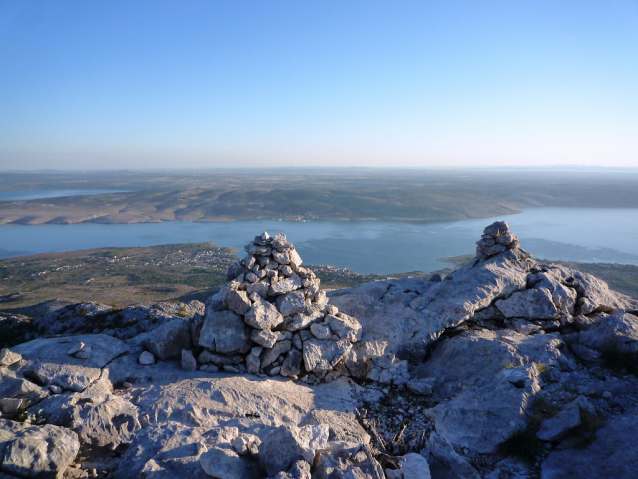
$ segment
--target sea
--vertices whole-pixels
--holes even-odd
[[[437,259],[473,253],[484,227],[500,219],[510,223],[512,232],[519,236],[521,247],[538,258],[552,260],[638,264],[638,208],[582,208],[536,207],[525,209],[519,214],[444,222],[364,221],[313,221],[297,222],[266,220],[215,222],[170,221],[159,223],[119,224],[23,225],[0,225],[0,257],[12,257],[38,253],[69,251],[102,247],[124,247],[212,241],[217,245],[237,248],[239,256],[243,254],[243,245],[265,230],[272,235],[282,232],[294,243],[306,264],[330,265],[363,273],[389,274],[416,271],[428,272],[448,266]],[[39,192],[38,198],[46,198],[46,192]],[[98,194],[94,191],[81,193],[76,194]]]

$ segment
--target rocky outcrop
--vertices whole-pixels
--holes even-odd
[[[53,479],[60,479],[79,451],[80,445],[77,435],[67,429],[50,425],[39,426],[21,426],[9,421],[0,419],[0,471],[15,477]]]
[[[415,279],[389,280],[369,283],[347,290],[337,290],[329,294],[330,302],[346,313],[357,317],[363,328],[362,341],[381,340],[389,342],[392,353],[411,357],[414,362],[422,360],[441,335],[459,328],[486,327],[506,328],[529,334],[542,330],[551,332],[562,328],[567,334],[577,327],[578,317],[638,307],[638,301],[610,290],[604,282],[590,275],[559,266],[540,264],[519,247],[518,241],[510,232],[507,223],[498,222],[486,228],[484,236],[505,236],[513,239],[497,253],[482,253],[468,266],[455,271],[442,281],[427,281]],[[486,246],[481,246],[481,239],[478,248],[481,252]]]
[[[555,451],[542,463],[540,479],[573,479],[586,477],[592,479],[614,478],[621,479],[629,479],[635,477],[638,466],[638,447],[635,440],[635,433],[638,429],[638,409],[634,408],[623,415],[610,419],[604,427],[597,432],[596,438],[590,445],[583,449],[571,449]]]
[[[428,412],[436,426],[437,432],[445,437],[454,446],[467,447],[482,453],[493,453],[502,442],[515,430],[527,426],[528,418],[523,412],[528,405],[529,399],[539,392],[541,380],[538,365],[560,367],[562,361],[570,361],[563,357],[560,350],[564,345],[557,334],[527,336],[513,331],[469,331],[442,342],[435,348],[430,359],[416,370],[417,374],[436,379],[433,391],[447,400],[440,403]]]
[[[22,355],[23,360],[20,365],[19,371],[23,376],[43,385],[57,385],[64,389],[78,392],[82,391],[101,376],[103,368],[114,358],[127,352],[128,348],[123,342],[106,335],[83,335],[70,338],[37,339],[14,347],[14,351]],[[78,358],[79,350],[71,355],[69,354],[70,348],[82,342],[86,354],[85,346],[90,347],[90,353]]]

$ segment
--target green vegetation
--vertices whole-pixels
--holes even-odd
[[[468,254],[452,257],[447,257],[437,258],[436,261],[444,263],[449,263],[453,265],[458,268],[464,267],[474,260],[476,256],[475,254]]]
[[[62,298],[78,302],[95,301],[120,307],[138,303],[151,303],[159,301],[177,299],[187,296],[206,292],[225,283],[227,268],[237,259],[232,248],[218,247],[208,241],[204,243],[165,245],[145,248],[108,248],[62,253],[43,254],[0,260],[0,310],[30,315],[24,308],[54,298]],[[18,324],[15,329],[17,335],[22,336],[27,325]]]
[[[31,413],[26,410],[20,410],[14,417],[15,421],[33,425],[43,425],[47,423],[46,418],[42,414],[42,410],[40,410],[36,413]]]
[[[126,248],[115,248],[113,249],[108,249],[97,254],[96,255],[101,257],[108,258],[116,258],[117,256],[121,256],[126,252]]]
[[[30,334],[38,332],[38,328],[33,325],[32,321],[28,320],[21,321],[16,324],[10,321],[6,320],[0,323],[2,331],[0,335],[0,349],[18,344],[24,341],[24,338],[29,337]]]
[[[498,452],[506,456],[513,455],[530,464],[533,464],[537,456],[542,450],[542,442],[536,436],[536,428],[529,426],[527,427],[522,427],[512,432],[498,447]]]

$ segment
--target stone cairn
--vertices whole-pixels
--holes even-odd
[[[338,311],[335,306],[329,304],[325,291],[320,289],[320,281],[311,270],[301,266],[302,260],[292,244],[281,233],[272,237],[265,232],[245,247],[246,257],[235,262],[228,270],[228,281],[207,304],[205,317],[196,337],[196,343],[205,349],[198,357],[199,364],[211,364],[210,368],[222,367],[229,372],[247,372],[257,374],[280,375],[293,378],[311,375],[312,380],[323,379],[341,363],[351,350],[354,343],[361,339],[362,327],[356,319]]]
[[[519,241],[517,236],[509,231],[510,225],[504,221],[497,221],[485,228],[480,240],[477,242],[476,255],[479,260],[483,261],[498,254],[510,249],[515,249],[519,247]]]

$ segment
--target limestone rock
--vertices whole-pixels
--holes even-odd
[[[157,358],[161,360],[180,356],[182,349],[189,349],[191,346],[191,337],[187,322],[181,319],[174,319],[154,330],[151,336],[145,343],[145,347]]]
[[[272,282],[269,292],[270,295],[276,296],[288,293],[296,290],[302,287],[303,283],[301,278],[296,274],[292,274],[289,278],[281,279],[273,284]]]
[[[39,427],[35,426],[16,431],[14,437],[8,441],[5,446],[2,464],[2,472],[22,477],[45,478],[61,478],[68,465],[75,459],[80,447],[77,434],[64,428],[51,425],[47,425]]]
[[[329,450],[319,451],[318,456],[315,461],[315,469],[313,475],[313,479],[329,479],[337,477],[364,479],[384,479],[384,474],[381,466],[363,444],[347,443],[340,442],[332,444]]]
[[[552,294],[548,289],[542,288],[537,288],[513,293],[509,298],[495,301],[496,308],[507,318],[542,319],[553,319],[558,317],[559,312],[552,299]]]
[[[258,373],[261,367],[261,363],[260,358],[258,354],[254,354],[250,353],[246,358],[246,364],[247,372],[253,374]]]
[[[277,309],[276,306],[262,299],[262,300],[256,302],[247,313],[244,318],[245,323],[259,330],[271,329],[277,326],[283,322],[283,318],[281,314]]]
[[[301,258],[295,249],[294,248],[288,252],[289,256],[289,262],[293,269],[296,269],[300,267],[302,263],[302,259]]]
[[[635,432],[638,428],[638,408],[632,408],[621,415],[609,419],[605,425],[597,431],[595,440],[588,446],[582,449],[570,449],[552,452],[541,465],[541,479],[579,479],[585,477],[589,479],[627,479],[634,478],[638,467],[638,445],[635,440]]]
[[[370,437],[360,424],[355,416],[352,412],[338,411],[317,408],[308,412],[299,423],[299,427],[310,425],[319,425],[323,424],[328,426],[328,442],[334,442],[369,443]]]
[[[80,394],[63,394],[49,397],[37,405],[49,423],[70,429],[77,433],[81,443],[102,448],[114,449],[121,443],[129,443],[137,431],[142,428],[139,419],[138,410],[129,400],[122,396],[113,394],[111,384],[107,377],[103,377]]]
[[[249,415],[259,416],[260,422],[268,426],[297,425],[309,410],[316,408],[344,411],[354,411],[356,405],[352,386],[349,382],[339,380],[311,388],[304,384],[288,380],[260,379],[253,376],[234,376],[219,378],[206,377],[201,375],[196,378],[185,378],[182,370],[177,369],[182,375],[168,381],[154,381],[145,385],[136,403],[140,410],[140,415],[148,415],[152,424],[168,421],[175,421],[189,426],[206,427],[214,426],[231,418],[244,419]]]
[[[81,359],[90,359],[92,351],[92,347],[90,346],[84,346],[81,350],[76,353],[75,352],[75,357]]]
[[[358,378],[363,378],[367,376],[370,371],[374,366],[374,361],[385,356],[388,349],[388,344],[386,341],[374,340],[355,343],[344,360],[345,365],[351,376]]]
[[[275,476],[275,479],[311,479],[311,466],[305,461],[298,461],[286,472],[281,472]]]
[[[410,380],[407,384],[408,389],[415,394],[423,396],[428,396],[432,394],[432,390],[433,386],[436,381],[436,378],[417,378]]]
[[[310,339],[304,342],[303,354],[305,367],[307,371],[316,371],[320,372],[329,370],[335,367],[348,353],[352,347],[352,343],[348,340],[332,341],[333,340],[324,341],[316,339]]]
[[[264,298],[267,296],[271,285],[270,280],[266,279],[261,280],[246,286],[246,294],[250,295],[255,292]]]
[[[240,433],[237,437],[231,441],[231,444],[235,450],[239,455],[247,455],[258,456],[258,448],[262,441],[257,436],[250,434],[244,433]]]
[[[440,464],[450,476],[459,479],[480,479],[481,477],[468,461],[458,454],[445,438],[433,431],[427,441],[425,452],[428,452],[430,456],[440,463]]]
[[[258,478],[259,474],[255,467],[232,450],[231,449],[215,447],[201,455],[199,461],[205,473],[214,478],[221,479],[250,479],[251,477]]]
[[[3,348],[0,352],[0,367],[6,367],[14,364],[21,360],[22,356],[19,354],[14,352],[7,348]]]
[[[357,318],[363,328],[362,340],[377,340],[388,341],[394,352],[403,351],[418,362],[425,357],[428,349],[445,329],[456,327],[471,318],[476,311],[486,308],[496,299],[526,288],[527,271],[536,263],[518,249],[512,249],[476,265],[455,271],[450,281],[433,282],[415,279],[382,281],[364,284],[349,290],[340,290],[330,293],[330,301],[342,311]]]
[[[387,479],[403,479],[403,473],[401,470],[385,468],[387,469],[385,471]]]
[[[198,364],[192,352],[188,350],[184,349],[182,352],[181,364],[183,369],[187,371],[196,371],[198,368]]]
[[[228,290],[223,298],[224,305],[230,310],[240,315],[245,315],[252,305],[252,302],[248,299],[248,295],[245,291],[233,290]]]
[[[304,312],[294,315],[290,321],[290,317],[286,318],[286,322],[283,328],[289,331],[297,331],[308,327],[314,323],[323,320],[324,316],[320,306],[313,304]]]
[[[8,443],[14,438],[16,433],[28,427],[28,425],[24,423],[17,422],[4,419],[0,419],[0,461],[3,456],[4,451]]]
[[[85,343],[81,342],[77,342],[68,350],[67,354],[72,356],[73,355],[80,351],[85,347]]]
[[[565,437],[571,431],[577,427],[582,423],[581,410],[587,411],[590,414],[595,414],[595,410],[582,395],[570,403],[561,411],[553,417],[542,422],[537,435],[540,440],[555,442]]]
[[[527,425],[526,416],[519,413],[540,389],[537,362],[550,366],[559,364],[563,345],[557,334],[529,336],[506,330],[502,331],[468,331],[437,345],[428,361],[414,371],[419,376],[437,378],[435,392],[451,400],[441,402],[426,413],[434,420],[437,432],[443,436],[454,446],[467,447],[482,453],[491,453],[514,430]]]
[[[198,360],[199,364],[212,363],[218,366],[233,365],[237,365],[243,363],[243,357],[240,355],[229,355],[213,353],[205,349],[199,356]]]
[[[18,398],[26,400],[29,404],[38,402],[48,395],[46,388],[41,387],[31,381],[24,378],[22,372],[6,371],[0,371],[0,398]]]
[[[331,315],[327,315],[325,321],[330,327],[331,330],[341,339],[346,339],[355,342],[361,340],[362,332],[362,326],[356,319],[342,313],[339,313],[339,317]]]
[[[100,334],[77,336],[73,338],[74,342],[79,340],[92,347],[91,358],[86,360],[68,356],[69,343],[67,338],[38,339],[13,347],[14,351],[22,355],[20,372],[27,377],[37,378],[38,383],[46,385],[56,384],[66,389],[80,392],[101,376],[103,367],[107,365],[110,361],[128,351],[128,347],[121,341],[110,336]]]
[[[259,460],[269,476],[273,476],[282,471],[287,471],[298,461],[312,462],[314,458],[314,450],[309,449],[298,436],[298,429],[294,427],[281,426],[272,430],[264,439],[259,448]]]
[[[518,239],[515,234],[509,233],[509,223],[502,221],[498,221],[485,228],[481,240],[478,241],[476,251],[478,260],[484,260],[493,256],[504,252],[510,249],[517,249],[519,244]]]
[[[636,315],[620,310],[598,321],[591,329],[581,332],[578,336],[578,342],[583,345],[591,349],[601,351],[609,347],[614,347],[623,352],[638,354],[638,318]]]
[[[30,403],[29,399],[23,398],[4,398],[0,400],[0,413],[8,415],[12,415],[21,410],[26,408]]]
[[[276,343],[272,349],[265,349],[261,357],[261,367],[265,368],[270,365],[277,360],[279,356],[288,352],[291,348],[291,343],[289,340],[285,340]]]
[[[328,325],[323,323],[314,323],[310,325],[310,331],[314,337],[320,340],[325,340],[330,339],[332,335],[332,331]]]
[[[293,246],[292,244],[286,240],[286,236],[282,233],[279,233],[274,237],[272,242],[272,246],[279,251],[285,251],[290,249],[294,247]]]
[[[305,296],[302,291],[294,291],[287,294],[278,296],[276,302],[277,308],[284,317],[293,315],[304,312],[307,307]]]
[[[151,365],[155,364],[155,358],[152,353],[148,352],[149,351],[145,351],[140,354],[138,361],[140,365]]]
[[[327,447],[329,438],[329,432],[330,430],[328,426],[324,424],[317,424],[315,425],[307,425],[300,427],[296,430],[296,435],[304,448],[308,448],[314,451],[324,449]]]
[[[429,466],[427,460],[422,455],[415,453],[409,453],[404,456],[405,461],[401,463],[403,475],[403,479],[430,479],[431,476]]]
[[[264,330],[253,330],[251,333],[251,340],[255,343],[266,348],[272,348],[277,341],[278,335],[267,329]]]
[[[220,353],[229,354],[233,354],[241,352],[247,352],[250,348],[249,333],[241,316],[231,311],[225,310],[221,311],[211,311],[207,312],[200,334],[199,345]]]
[[[202,477],[203,471],[198,459],[207,451],[206,443],[206,429],[185,426],[176,422],[169,421],[151,425],[138,433],[120,461],[120,466],[115,475],[116,479],[137,479],[141,477]]]
[[[315,455],[315,451],[325,449],[328,443],[329,429],[326,425],[308,425],[300,428],[281,426],[272,430],[265,438],[259,448],[259,461],[266,471],[271,476],[287,470],[293,478],[291,471],[299,461],[308,463],[313,462]]]

